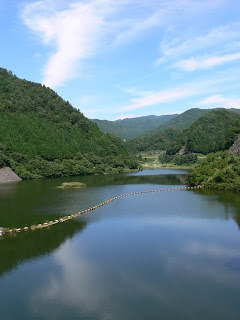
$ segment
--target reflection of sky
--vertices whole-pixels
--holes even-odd
[[[227,315],[236,310],[231,294],[239,292],[240,284],[240,272],[227,267],[227,262],[235,258],[240,258],[239,247],[236,240],[239,239],[239,233],[230,220],[225,227],[225,233],[219,232],[223,221],[214,220],[211,224],[212,233],[208,227],[210,220],[198,219],[186,219],[186,229],[181,226],[171,218],[164,218],[152,224],[145,217],[145,222],[131,219],[100,221],[89,226],[87,230],[62,246],[54,255],[54,263],[62,271],[56,274],[50,273],[36,293],[31,297],[31,308],[45,318],[49,316],[49,309],[54,306],[59,305],[59,319],[65,319],[62,315],[72,308],[79,319],[131,319],[130,314],[138,319],[145,319],[140,307],[132,311],[140,302],[146,303],[145,308],[151,319],[151,312],[159,307],[165,314],[173,317],[175,312],[184,315],[186,319],[191,319],[193,313],[200,313],[193,319],[201,319],[200,314],[211,316],[212,320],[218,314]],[[51,319],[55,319],[53,307]],[[218,295],[220,300],[211,300]]]

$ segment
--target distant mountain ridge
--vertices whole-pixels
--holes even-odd
[[[132,118],[126,118],[121,120],[117,120],[113,121],[105,120],[92,119],[93,122],[96,123],[101,130],[106,133],[110,133],[118,136],[125,140],[130,140],[148,135],[157,133],[159,131],[163,131],[170,128],[183,130],[188,128],[197,120],[203,115],[214,109],[206,109],[192,108],[180,114],[166,115],[162,115],[158,116],[154,115]]]
[[[183,146],[186,150],[186,152],[194,152],[206,154],[210,152],[214,152],[227,149],[233,144],[236,137],[236,133],[238,133],[240,114],[238,109],[207,109],[200,115],[199,109],[191,109],[169,121],[171,123],[174,121],[181,125],[181,127],[186,127],[182,131],[178,126],[168,127],[164,130],[162,129],[167,123],[162,126],[159,130],[151,134],[131,140],[127,141],[126,145],[129,151],[133,153],[155,150],[167,150],[167,153],[172,155],[177,153]],[[187,114],[188,121],[185,121],[185,117]],[[190,122],[189,120],[189,114],[194,116],[190,117]],[[190,126],[188,125],[192,120],[193,122]],[[181,121],[175,121],[180,118]],[[193,121],[195,117],[197,120]]]
[[[154,115],[145,116],[133,118],[126,118],[122,120],[118,120],[112,121],[107,120],[91,119],[94,123],[96,123],[101,130],[106,133],[110,133],[118,136],[126,140],[133,139],[140,136],[145,135],[153,131],[158,128],[162,125],[170,120],[175,118],[178,115],[176,114],[172,115],[162,115],[158,116]]]
[[[163,131],[170,128],[174,128],[183,130],[188,128],[197,120],[202,116],[207,113],[213,110],[214,109],[206,109],[192,108],[180,114],[176,117],[161,125],[158,129],[159,130]]]

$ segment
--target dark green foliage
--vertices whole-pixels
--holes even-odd
[[[164,164],[169,163],[171,163],[177,165],[187,165],[187,166],[195,164],[197,160],[197,155],[193,154],[175,155],[173,155],[163,154],[159,156],[159,161]]]
[[[168,129],[163,132],[160,131],[156,133],[139,138],[127,141],[126,144],[127,149],[131,152],[134,153],[145,151],[158,150],[165,150],[171,147],[172,141],[176,141],[182,132],[178,129]]]
[[[133,139],[140,136],[147,134],[156,129],[161,125],[176,117],[178,115],[165,115],[159,116],[149,115],[151,116],[146,116],[134,118],[128,118],[121,120],[111,121],[94,119],[91,121],[95,122],[102,131],[107,133],[111,133],[120,137],[126,140]]]
[[[219,151],[221,152],[213,153],[209,154],[206,159],[202,160],[187,177],[187,181],[188,185],[192,186],[199,185],[203,185],[208,188],[223,190],[235,190],[240,191],[240,157],[233,157],[233,155],[227,151]]]
[[[19,176],[24,179],[42,177],[62,176],[97,173],[104,172],[104,168],[108,166],[122,170],[130,167],[135,169],[139,166],[136,159],[129,155],[120,138],[107,134],[102,133],[98,128],[96,124],[88,120],[81,112],[74,108],[57,95],[54,91],[39,84],[19,79],[6,70],[1,68],[0,70],[0,166],[9,166],[14,169]],[[107,161],[111,158],[110,162]]]
[[[197,152],[205,154],[218,151],[227,149],[235,140],[235,136],[233,131],[236,126],[238,126],[238,122],[240,118],[235,112],[223,109],[219,109],[208,113],[195,122],[189,129],[184,132],[184,134],[186,137],[186,147],[189,152]]]
[[[223,109],[217,109],[204,115],[191,125],[189,129],[184,130],[180,136],[176,140],[172,142],[171,146],[167,150],[167,154],[176,154],[184,145],[186,148],[186,152],[190,153],[193,152],[205,154],[222,150],[226,150],[233,144],[237,137],[237,135],[240,131],[240,117],[235,111]]]

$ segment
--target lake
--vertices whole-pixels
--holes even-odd
[[[119,199],[71,221],[56,225],[49,229],[20,233],[15,236],[2,238],[0,242],[0,307],[1,319],[6,320],[25,319],[77,320],[167,319],[222,320],[239,319],[240,307],[240,194],[229,192],[217,192],[206,190],[187,190],[143,194]],[[17,227],[42,222],[86,209],[114,196],[131,192],[154,189],[184,186],[186,171],[178,170],[158,169],[126,174],[35,180],[0,185],[0,227]],[[87,189],[63,190],[56,188],[63,182],[81,181],[87,184]]]

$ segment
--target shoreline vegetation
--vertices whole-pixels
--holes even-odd
[[[226,150],[215,153],[211,153],[204,159],[197,164],[192,172],[188,174],[187,179],[187,184],[190,186],[195,186],[199,184],[204,185],[205,188],[219,190],[225,190],[240,191],[240,158],[235,156]]]
[[[200,154],[189,157],[189,155],[179,155],[169,156],[162,152],[148,152],[139,154],[138,157],[143,169],[175,169],[190,170],[186,178],[186,182],[188,186],[193,187],[200,185],[204,185],[205,189],[240,191],[240,157],[233,154],[227,150],[205,155]],[[179,158],[184,163],[180,164],[173,163],[174,161],[179,162]],[[170,162],[165,163],[166,160]]]

